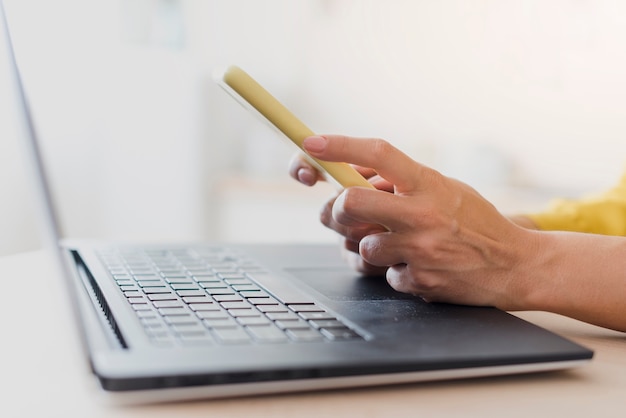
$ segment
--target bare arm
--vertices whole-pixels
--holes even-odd
[[[366,271],[375,268],[385,272],[388,282],[397,290],[419,295],[426,300],[496,307],[506,310],[541,310],[554,312],[606,327],[626,332],[626,238],[559,232],[538,232],[522,217],[506,218],[473,189],[463,183],[445,176],[414,161],[384,141],[375,139],[358,139],[339,136],[311,137],[305,141],[306,150],[313,156],[331,161],[344,161],[375,170],[383,190],[347,189],[323,211],[322,221],[329,227],[343,235],[361,264],[355,263],[356,267]]]
[[[518,309],[541,310],[553,312],[605,327],[626,332],[626,238],[592,234],[569,232],[536,232],[536,258],[526,266],[527,282],[524,301]],[[524,274],[524,266],[516,275]]]

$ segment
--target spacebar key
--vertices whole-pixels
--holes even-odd
[[[306,295],[300,290],[286,280],[279,278],[270,274],[260,273],[256,273],[252,274],[248,274],[248,277],[256,282],[264,288],[269,293],[281,302],[288,305],[291,304],[307,304],[314,303],[313,299]]]

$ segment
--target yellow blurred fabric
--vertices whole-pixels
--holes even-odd
[[[576,200],[559,199],[552,202],[546,211],[527,215],[542,230],[551,230],[574,231],[607,235],[626,236],[626,173],[617,185],[604,193]]]

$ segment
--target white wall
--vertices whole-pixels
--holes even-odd
[[[210,73],[216,65],[238,64],[254,75],[316,131],[385,137],[416,158],[485,190],[526,187],[542,196],[548,192],[573,194],[608,186],[621,172],[626,151],[626,105],[626,48],[626,3],[618,0],[439,0],[369,1],[345,0],[127,0],[116,2],[100,0],[4,0],[14,24],[16,43],[38,125],[52,166],[56,189],[63,202],[64,224],[72,236],[170,239],[230,238],[211,195],[220,192],[233,176],[266,181],[284,181],[291,148],[275,140],[275,134],[240,108],[211,82]],[[0,160],[1,231],[0,252],[11,252],[37,245],[28,198],[16,141],[2,141]],[[0,136],[12,138],[6,100],[0,108]],[[262,238],[268,228],[252,228],[266,217],[257,213],[249,225],[251,239]],[[245,187],[225,194],[231,198],[226,207],[246,195]],[[285,206],[284,188],[278,185],[279,204]],[[297,233],[304,239],[316,235],[305,230]],[[299,213],[297,203],[285,213]]]
[[[32,197],[25,191],[26,173],[22,156],[22,150],[18,141],[19,126],[12,98],[12,87],[9,82],[7,69],[0,65],[0,255],[28,249],[37,244],[37,227],[34,223],[34,215],[32,211]],[[4,43],[0,41],[0,56],[4,58],[6,51]],[[3,65],[5,60],[0,60]]]
[[[15,45],[38,130],[49,166],[65,232],[71,237],[83,237],[154,240],[161,239],[199,239],[206,236],[206,218],[202,211],[203,189],[201,138],[202,120],[199,115],[203,107],[205,75],[183,50],[126,39],[121,17],[127,11],[121,2],[62,0],[57,2],[37,1],[7,1],[7,12],[13,25]],[[17,249],[28,248],[38,245],[36,235],[30,233],[4,239]],[[15,208],[28,207],[28,202],[11,201],[9,206]],[[19,189],[28,189],[27,180],[20,180]],[[17,188],[14,180],[10,187]]]
[[[534,0],[430,1],[402,0],[387,1],[270,1],[236,0],[225,2],[204,2],[202,7],[192,0],[183,3],[195,12],[188,20],[191,37],[189,48],[206,63],[238,62],[262,81],[317,131],[385,137],[420,160],[479,186],[510,185],[544,188],[570,194],[609,186],[622,171],[626,146],[623,136],[626,129],[624,98],[626,94],[626,53],[622,45],[626,37],[626,3],[616,0]],[[248,143],[242,152],[258,155],[265,133],[258,125],[248,125],[242,112],[242,125],[225,131]],[[284,155],[280,152],[266,165],[281,173]]]
[[[626,72],[626,3],[619,1],[552,0],[414,1],[382,1],[325,2],[326,16],[319,19],[311,39],[314,52],[309,68],[309,85],[316,94],[308,101],[318,105],[319,112],[310,112],[322,122],[326,115],[336,115],[332,129],[387,137],[419,158],[429,149],[433,153],[431,162],[445,169],[454,169],[444,163],[461,143],[464,149],[487,145],[511,158],[521,171],[517,180],[537,185],[594,187],[613,181],[622,168],[626,149],[626,80],[623,76]]]

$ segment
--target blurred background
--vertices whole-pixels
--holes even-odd
[[[287,166],[295,150],[218,88],[210,76],[216,67],[236,64],[248,71],[316,132],[384,137],[414,158],[474,186],[506,213],[540,210],[553,197],[573,197],[610,187],[620,176],[626,154],[626,2],[618,0],[395,0],[382,2],[371,0],[4,0],[18,56],[67,236],[131,240],[334,241],[334,235],[318,223],[318,211],[334,190],[328,184],[309,189],[288,178]],[[39,248],[35,209],[8,88],[4,56],[0,66],[0,255]]]

